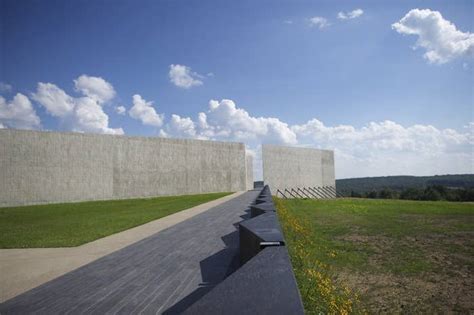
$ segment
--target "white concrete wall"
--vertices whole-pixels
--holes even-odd
[[[241,143],[236,143],[150,137],[134,137],[71,133],[47,132],[0,129],[0,206],[79,201],[117,199],[169,195],[174,195],[246,190],[247,184],[245,146]]]
[[[322,186],[331,186],[335,188],[335,170],[334,151],[326,150],[320,150],[321,152],[321,160],[322,182]]]
[[[251,155],[247,155],[246,158],[246,184],[247,190],[252,190],[254,187],[253,165],[253,158]]]
[[[335,187],[335,179],[334,156],[333,151],[307,148],[288,147],[272,145],[262,145],[263,172],[263,177],[265,184],[269,185],[273,194],[276,194],[277,189],[283,190],[293,188],[330,186]]]

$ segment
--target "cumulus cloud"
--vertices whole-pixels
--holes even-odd
[[[188,138],[207,139],[207,137],[198,134],[196,130],[196,124],[191,118],[187,117],[182,117],[178,115],[173,114],[170,121],[166,124],[165,128],[160,130],[160,136],[170,137],[169,136],[175,137]]]
[[[268,117],[252,117],[248,112],[241,108],[237,108],[235,104],[232,100],[224,99],[220,101],[214,100],[209,101],[209,110],[205,113],[200,113],[199,118],[199,125],[201,126],[203,135],[215,138],[228,138],[241,141],[248,140],[250,141],[255,140],[266,143],[296,144],[296,137],[293,131],[291,131],[288,125],[276,118]]]
[[[300,145],[314,146],[322,148],[333,148],[336,153],[337,177],[353,177],[404,174],[413,174],[418,175],[456,173],[472,173],[473,157],[471,148],[473,144],[472,137],[472,130],[461,132],[451,129],[439,129],[429,125],[416,125],[405,127],[392,121],[372,122],[361,128],[356,128],[349,125],[327,126],[317,119],[313,119],[304,124],[292,126],[292,130],[296,133]]]
[[[326,28],[326,27],[330,26],[330,24],[328,20],[326,18],[318,16],[316,16],[309,19],[309,23],[311,26],[315,26],[319,28],[320,29]]]
[[[74,99],[54,84],[50,83],[45,83],[39,82],[37,86],[37,91],[32,94],[32,99],[44,106],[48,113],[56,117],[64,117],[70,114],[73,110],[75,105],[74,103]]]
[[[0,82],[0,93],[8,93],[12,91],[12,86],[9,84],[2,82]]]
[[[90,98],[95,100],[99,103],[104,103],[110,101],[116,94],[114,89],[111,84],[100,77],[96,77],[84,75],[80,75],[74,82],[76,90],[89,97]]]
[[[40,119],[37,115],[28,97],[20,93],[18,93],[9,103],[0,95],[0,120],[1,128],[5,128],[7,126],[11,128],[26,129],[36,129],[40,127]]]
[[[288,125],[276,118],[268,117],[252,117],[246,110],[237,107],[233,100],[224,99],[220,101],[214,100],[209,101],[209,107],[207,112],[200,112],[195,122],[190,118],[183,118],[177,115],[173,115],[170,122],[167,123],[163,131],[168,136],[183,136],[204,139],[242,141],[255,144],[260,143],[293,144],[297,143],[295,134]]]
[[[393,24],[391,28],[401,34],[412,35],[418,36],[415,48],[420,47],[426,50],[423,56],[431,63],[442,64],[462,56],[472,56],[474,52],[474,34],[467,32],[463,32],[457,29],[455,25],[449,21],[444,19],[440,12],[427,9],[412,9],[399,21]]]
[[[337,17],[339,19],[343,20],[350,19],[354,19],[359,17],[363,15],[364,11],[361,9],[359,8],[352,11],[346,12],[338,12]]]
[[[109,134],[118,134],[120,135],[124,133],[122,128],[114,129],[108,127],[108,116],[103,110],[101,106],[93,99],[89,97],[83,97],[78,99],[77,100],[77,104],[74,111],[73,131],[85,132],[89,132]]]
[[[153,102],[149,101],[148,102],[144,99],[138,94],[134,94],[133,97],[133,105],[129,112],[130,117],[141,121],[145,125],[153,126],[158,127],[162,126],[164,117],[162,114],[158,114],[153,106]]]
[[[191,68],[184,65],[173,64],[170,65],[169,76],[171,82],[175,85],[181,88],[188,89],[194,86],[199,86],[204,83],[200,80],[204,77],[195,72],[192,72]]]
[[[125,115],[126,112],[126,108],[123,106],[116,106],[115,109],[116,113],[120,115]]]
[[[87,132],[111,134],[124,134],[122,128],[109,128],[108,115],[104,112],[102,107],[104,102],[108,101],[113,97],[110,91],[114,91],[112,86],[107,82],[100,78],[88,77],[84,75],[74,80],[77,91],[84,95],[81,97],[73,97],[69,95],[63,90],[54,84],[39,82],[36,92],[32,94],[32,99],[44,107],[48,113],[55,117],[59,118],[61,123],[65,129],[80,132]],[[104,92],[107,88],[110,92]]]

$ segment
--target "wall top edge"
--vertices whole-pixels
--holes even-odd
[[[298,150],[317,151],[321,151],[332,152],[333,154],[334,150],[332,149],[323,149],[308,147],[290,146],[279,145],[271,144],[262,144],[262,150],[266,148],[272,149],[273,148],[291,149],[294,150],[294,149]]]
[[[107,134],[93,133],[89,133],[66,131],[35,130],[20,129],[8,128],[0,128],[0,134],[4,132],[39,134],[47,134],[70,135],[84,137],[111,137],[125,139],[138,139],[155,140],[170,141],[193,142],[198,142],[217,143],[237,145],[241,146],[245,148],[244,143],[240,142],[229,141],[207,140],[202,139],[182,138],[170,138],[155,136],[139,136],[119,135]]]

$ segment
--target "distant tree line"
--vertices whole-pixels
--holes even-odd
[[[473,201],[474,179],[474,174],[461,174],[459,175],[416,176],[394,176],[342,179],[336,180],[336,187],[339,194],[348,197],[396,199],[423,200],[438,200],[461,201]]]
[[[360,193],[356,191],[352,190],[349,197],[362,198],[396,199],[417,200],[426,200],[437,201],[441,200],[450,201],[474,201],[474,188],[451,188],[440,185],[431,185],[424,188],[419,188],[411,187],[403,189],[400,191],[388,188],[384,188],[379,190],[375,190]]]

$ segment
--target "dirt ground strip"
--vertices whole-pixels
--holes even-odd
[[[361,294],[363,301],[370,313],[441,313],[445,314],[456,313],[474,313],[474,232],[466,232],[432,233],[396,238],[392,238],[381,235],[371,236],[356,234],[348,234],[338,239],[370,249],[367,271],[338,271],[336,280],[347,285]],[[424,267],[414,272],[396,272],[388,266],[393,266],[394,262],[389,259],[399,259],[402,264],[411,258],[404,258],[403,253],[395,252],[395,250],[406,249],[419,254],[418,260],[424,263]]]

